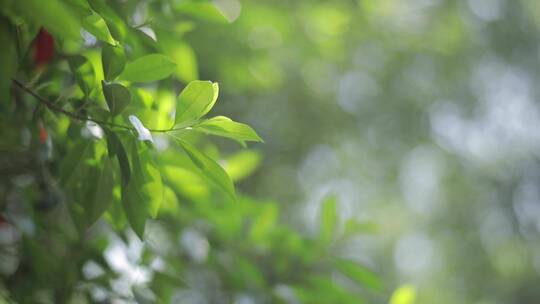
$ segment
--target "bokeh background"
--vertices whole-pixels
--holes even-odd
[[[357,257],[374,267],[389,287],[409,283],[417,287],[420,303],[536,303],[540,298],[540,188],[539,154],[540,150],[539,65],[540,2],[533,0],[478,0],[456,1],[433,0],[293,1],[253,1],[219,0],[217,5],[234,23],[220,27],[200,26],[185,36],[199,57],[200,78],[218,81],[223,89],[218,110],[254,126],[267,143],[255,146],[264,154],[263,164],[254,176],[238,184],[242,191],[260,199],[273,198],[284,207],[283,220],[305,231],[315,231],[315,219],[323,197],[329,193],[338,194],[340,218],[356,217],[375,223],[378,228],[375,234],[355,238],[343,251]]]
[[[31,204],[46,195],[37,186],[37,170],[16,177],[0,176],[4,233],[0,233],[0,297],[7,294],[23,303],[61,303],[73,294],[61,292],[70,288],[82,299],[78,303],[153,303],[162,296],[172,303],[276,303],[301,303],[349,303],[359,295],[368,303],[410,304],[415,303],[473,303],[477,304],[540,303],[540,0],[271,0],[216,0],[212,2],[230,23],[201,1],[150,0],[94,2],[92,9],[106,17],[110,29],[129,29],[129,37],[122,41],[130,60],[150,52],[163,52],[179,64],[174,76],[157,84],[130,85],[135,105],[149,108],[136,113],[147,126],[154,127],[151,117],[167,118],[174,106],[176,93],[192,79],[218,81],[221,95],[211,115],[224,115],[253,126],[266,143],[249,144],[249,149],[239,152],[239,145],[218,139],[203,143],[205,151],[223,164],[237,185],[240,200],[234,204],[222,204],[224,199],[210,190],[189,159],[160,135],[155,137],[165,188],[164,216],[147,224],[144,243],[126,229],[126,220],[118,215],[120,187],[107,214],[85,234],[84,242],[79,242],[67,209],[46,213]],[[28,62],[16,75],[53,101],[78,91],[62,55],[83,54],[95,67],[98,80],[101,76],[100,42],[83,30],[84,42],[57,44],[57,55],[43,72],[36,72]],[[105,145],[94,132],[99,127],[75,123],[47,112],[41,116],[51,134],[53,151],[38,167],[55,177],[71,143],[82,139]],[[15,130],[7,117],[1,129],[14,136],[3,136],[2,166],[30,155],[9,149],[31,134],[27,127]],[[347,241],[324,239],[324,201],[336,196],[339,235]],[[354,273],[362,284],[355,285],[334,269],[333,257],[348,257],[376,273],[378,280],[362,270]],[[29,114],[36,101],[18,92],[17,97],[28,105],[25,109]],[[348,235],[352,218],[362,233]],[[401,287],[401,296],[392,298],[392,292]],[[209,10],[188,10],[198,5]],[[100,91],[94,94],[105,105]]]

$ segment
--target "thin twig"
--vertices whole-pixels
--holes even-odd
[[[16,79],[12,79],[14,84],[21,89],[27,93],[31,95],[37,100],[44,105],[50,110],[56,112],[61,113],[73,119],[81,121],[90,121],[95,123],[101,125],[112,127],[122,128],[128,130],[135,130],[135,128],[125,125],[117,124],[113,123],[92,118],[68,111],[41,96],[18,80]],[[150,132],[161,133],[183,130],[185,127],[181,128],[159,129],[148,129]]]
[[[91,118],[68,111],[58,106],[46,99],[42,97],[35,92],[31,89],[25,86],[23,83],[16,79],[13,79],[14,84],[15,84],[21,89],[31,95],[37,100],[43,104],[48,108],[53,111],[63,114],[73,119],[81,121],[91,121],[101,125],[106,125],[112,127],[116,127],[125,129],[132,130],[133,128],[123,125],[116,124],[95,119]]]
[[[153,19],[149,18],[151,19],[149,19],[138,25],[132,27],[136,28],[134,29],[139,29],[146,26],[151,24],[152,22],[153,24]]]

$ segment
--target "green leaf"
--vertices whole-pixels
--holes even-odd
[[[2,107],[7,104],[7,101],[10,100],[10,89],[12,85],[12,80],[18,68],[18,58],[15,40],[16,35],[15,28],[7,19],[0,17],[0,45],[2,45],[2,56],[0,56],[0,66],[2,67],[0,71],[0,99],[4,101]],[[6,113],[6,110],[1,112]]]
[[[110,159],[106,157],[102,158],[103,167],[98,177],[97,182],[97,187],[96,187],[91,206],[88,206],[86,214],[89,226],[93,224],[108,208],[113,198],[113,189],[114,183],[112,163]]]
[[[219,10],[213,3],[209,2],[178,2],[182,5],[177,5],[176,8],[180,12],[188,14],[196,18],[212,22],[223,23],[229,23],[229,21]]]
[[[79,55],[75,55],[68,58],[68,63],[77,83],[86,97],[89,95],[93,88],[95,83],[95,77],[93,67],[91,63],[84,57]]]
[[[351,279],[362,286],[372,289],[379,290],[382,285],[380,279],[370,270],[361,265],[349,260],[343,259],[336,259],[335,264],[336,268]]]
[[[363,298],[339,285],[328,275],[316,274],[311,274],[304,279],[307,283],[305,287],[295,288],[295,292],[303,303],[356,303],[361,304],[366,302]]]
[[[72,175],[76,172],[79,165],[84,158],[87,150],[90,146],[90,141],[85,140],[76,144],[74,147],[72,147],[64,157],[60,167],[60,184],[67,184],[72,181]]]
[[[92,34],[98,39],[107,43],[114,46],[119,43],[113,38],[105,21],[100,15],[95,13],[83,19],[82,24],[85,30]]]
[[[241,145],[245,147],[245,141],[263,142],[263,141],[250,126],[242,123],[235,122],[228,118],[223,116],[218,116],[204,121],[198,124],[193,127],[195,129],[203,132],[209,134],[230,138],[238,141]]]
[[[144,198],[140,190],[139,185],[135,178],[131,178],[127,186],[122,186],[122,190],[121,199],[125,215],[131,227],[136,234],[142,239],[144,234],[145,225],[148,214],[146,208],[144,208]]]
[[[194,51],[190,45],[184,42],[176,42],[173,49],[170,53],[171,57],[178,63],[178,65],[175,71],[175,75],[183,82],[188,82],[193,81],[199,78],[197,60],[196,55]]]
[[[393,292],[391,297],[389,301],[389,304],[414,304],[416,300],[417,295],[415,287],[411,285],[402,285]]]
[[[26,0],[22,1],[10,1],[16,11],[32,20],[32,21],[42,25],[55,36],[62,38],[81,40],[80,31],[80,23],[68,6],[58,0],[47,0],[46,4],[41,0]]]
[[[169,76],[176,68],[176,64],[172,60],[165,56],[160,54],[151,54],[138,58],[127,64],[121,76],[123,79],[134,82],[144,82],[160,80]]]
[[[219,87],[218,83],[214,83],[212,84],[213,88],[213,96],[212,100],[208,105],[203,112],[202,116],[206,115],[213,107],[215,104],[217,100],[219,93]]]
[[[360,222],[353,218],[351,218],[346,221],[344,230],[343,237],[349,237],[362,233],[373,233],[377,231],[377,226],[375,223],[371,222]]]
[[[104,77],[106,81],[112,81],[121,74],[124,69],[126,60],[124,51],[122,47],[114,47],[107,44],[103,45],[101,54]]]
[[[152,159],[150,153],[150,149],[144,147],[139,153],[139,165],[134,165],[134,173],[142,183],[141,188],[142,193],[145,197],[147,208],[151,217],[156,218],[163,200],[163,196],[164,190],[161,175],[155,163]]]
[[[200,118],[206,113],[209,106],[211,107],[215,102],[217,98],[217,90],[218,86],[209,81],[191,81],[178,96],[175,119],[175,124],[186,123],[192,123]]]
[[[338,223],[337,208],[337,198],[333,195],[325,199],[325,200],[322,204],[320,216],[320,230],[319,239],[323,244],[327,244],[331,242],[334,237],[336,233]]]
[[[169,187],[165,186],[163,186],[163,200],[159,209],[161,209],[158,211],[170,214],[175,214],[177,213],[179,209],[178,200],[176,193]]]
[[[108,1],[103,1],[95,0],[93,1],[88,1],[88,5],[96,12],[105,20],[107,24],[111,34],[116,40],[123,41],[128,32],[128,28],[124,21],[117,13],[114,8],[110,5]]]
[[[95,201],[95,196],[98,185],[100,174],[99,168],[96,164],[90,165],[90,162],[86,162],[77,168],[77,171],[83,173],[83,175],[72,178],[78,182],[73,183],[70,190],[75,194],[68,200],[74,203],[71,204],[71,215],[79,232],[82,233],[93,223],[92,219],[90,215],[92,212],[92,207]]]
[[[198,168],[187,168],[186,163],[181,166],[173,166],[169,165],[163,167],[163,174],[172,188],[183,196],[195,200],[209,197],[209,186],[211,186],[206,177],[202,174]],[[186,162],[193,163],[186,154]]]
[[[117,187],[115,186],[113,190],[114,200],[107,211],[104,216],[106,220],[110,223],[115,230],[119,231],[124,230],[127,224],[128,224],[126,216],[123,210],[123,205],[121,201],[121,192],[124,186]]]
[[[265,237],[266,237],[273,231],[275,231],[275,227],[278,217],[278,209],[276,205],[272,204],[265,204],[261,206],[260,214],[253,220],[252,229],[250,234],[253,239],[258,243],[263,242]]]
[[[156,217],[163,199],[164,190],[160,173],[156,165],[151,158],[150,149],[143,145],[139,145],[135,140],[131,144],[131,152],[130,150],[132,174],[128,184],[122,191],[122,200],[125,214],[131,226],[138,236],[142,238],[144,231],[145,222],[148,216]]]
[[[121,113],[131,101],[131,96],[129,90],[122,85],[117,83],[111,83],[109,84],[102,80],[103,93],[112,116],[115,116]]]
[[[187,154],[193,162],[202,172],[202,173],[221,188],[231,199],[236,200],[234,186],[230,178],[222,167],[212,159],[200,151],[188,142],[181,139],[177,139],[177,140],[181,147],[185,150]]]
[[[133,171],[127,185],[122,185],[122,190],[121,197],[122,203],[126,217],[131,227],[138,236],[142,239],[144,232],[145,225],[148,215],[148,211],[146,207],[146,198],[142,191],[141,185],[143,184],[141,173],[140,162],[136,142],[132,142],[131,145],[131,167]]]
[[[259,152],[252,150],[243,150],[232,156],[227,158],[224,164],[224,168],[233,181],[238,181],[243,179],[251,174],[256,170],[259,165],[261,160],[261,156]]]
[[[131,172],[129,162],[126,151],[124,147],[117,134],[112,131],[106,130],[106,135],[108,152],[110,158],[116,156],[119,163],[121,175],[122,183],[123,186],[127,186],[130,180],[131,176]]]

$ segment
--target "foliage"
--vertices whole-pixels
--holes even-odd
[[[106,1],[102,0],[0,0],[0,131],[0,250],[1,295],[17,302],[90,302],[275,303],[355,303],[360,296],[367,303],[538,303],[540,296],[540,221],[539,129],[540,124],[538,38],[540,31],[540,3],[536,0],[335,0],[331,1],[183,0]],[[145,208],[133,208],[132,200]]]
[[[326,200],[321,216],[321,232],[314,236],[294,229],[283,221],[280,204],[270,201],[258,201],[235,191],[234,182],[250,175],[260,162],[260,153],[253,149],[223,154],[206,134],[234,140],[246,148],[246,142],[263,142],[251,127],[223,116],[213,116],[220,88],[216,82],[198,80],[197,55],[185,39],[185,33],[200,23],[217,28],[228,21],[210,1],[158,1],[48,0],[46,5],[36,0],[3,0],[1,4],[0,39],[2,43],[0,97],[2,137],[0,175],[1,229],[11,238],[2,248],[2,293],[5,300],[23,303],[148,302],[214,303],[245,302],[247,298],[258,303],[360,303],[371,294],[365,289],[381,290],[381,282],[367,267],[338,255],[334,249],[352,235],[341,231],[336,198]]]

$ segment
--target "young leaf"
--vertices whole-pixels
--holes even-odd
[[[205,109],[202,114],[201,117],[205,115],[212,109],[216,102],[219,94],[219,86],[217,82],[216,83],[212,83],[213,91],[213,96],[212,100]]]
[[[179,95],[176,109],[175,124],[185,123],[189,123],[197,120],[204,115],[207,108],[213,104],[217,98],[217,83],[215,87],[210,81],[191,81]]]
[[[125,65],[125,54],[123,48],[119,47],[114,47],[107,44],[103,45],[101,54],[102,64],[104,75],[105,81],[112,81],[121,74],[124,69]]]
[[[176,65],[172,60],[165,56],[160,54],[151,54],[138,58],[127,64],[121,76],[123,79],[134,82],[146,82],[159,80],[165,78],[175,71]]]
[[[235,122],[228,118],[223,116],[219,116],[206,120],[198,124],[193,127],[195,129],[203,132],[209,134],[230,138],[238,141],[241,145],[245,147],[245,141],[252,141],[261,142],[263,141],[250,126],[241,123]]]
[[[131,115],[130,114],[129,119],[131,123],[137,131],[138,135],[138,139],[141,141],[145,141],[147,140],[153,143],[153,139],[151,133],[142,123],[135,115]]]
[[[357,283],[365,287],[376,290],[381,288],[381,281],[373,272],[366,268],[361,265],[349,260],[343,259],[337,259],[334,263],[337,269]]]
[[[112,83],[108,84],[104,81],[102,81],[103,93],[112,116],[115,116],[121,113],[130,102],[131,100],[131,96],[129,90],[122,85],[117,83]]]
[[[109,4],[107,1],[86,1],[91,8],[91,9],[97,13],[105,20],[107,24],[111,34],[116,40],[123,41],[127,34],[128,29],[126,23]]]
[[[95,79],[94,71],[91,63],[84,57],[79,55],[75,55],[68,58],[68,63],[77,83],[81,89],[85,96],[88,96],[94,87]]]
[[[186,141],[177,138],[178,143],[182,147],[193,162],[202,172],[206,176],[212,181],[218,185],[228,196],[234,200],[236,200],[234,186],[230,178],[225,171],[220,165]]]
[[[320,230],[319,239],[323,244],[327,244],[331,242],[336,232],[338,223],[337,208],[337,201],[336,197],[332,195],[325,199],[325,200],[322,204],[320,215]]]
[[[114,46],[119,43],[113,38],[105,21],[100,15],[95,13],[83,19],[82,24],[85,30],[92,34],[98,39],[107,43]]]

